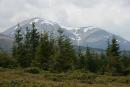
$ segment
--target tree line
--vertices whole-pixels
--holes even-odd
[[[112,40],[108,40],[108,45],[105,51],[101,53],[97,53],[96,51],[92,51],[88,46],[84,52],[79,46],[78,53],[74,48],[74,47],[71,42],[71,41],[68,37],[64,35],[64,31],[61,29],[57,29],[58,35],[54,35],[53,32],[51,33],[45,31],[41,33],[39,33],[35,25],[35,23],[32,23],[32,27],[31,28],[27,27],[26,29],[26,33],[22,33],[22,28],[19,24],[15,32],[15,39],[13,45],[11,56],[7,55],[4,53],[0,52],[0,67],[19,67],[23,68],[32,67],[38,67],[44,70],[46,70],[52,72],[67,72],[73,70],[78,70],[86,72],[90,72],[95,73],[104,74],[108,73],[114,75],[128,75],[130,72],[130,57],[129,53],[120,51],[120,46],[118,43],[118,42],[114,36]]]

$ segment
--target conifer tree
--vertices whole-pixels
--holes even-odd
[[[30,45],[31,40],[31,36],[29,35],[31,35],[30,30],[27,26],[26,29],[26,33],[24,37],[24,47],[25,53],[24,57],[26,62],[25,61],[25,65],[24,63],[25,67],[27,67],[31,66],[32,61],[31,54],[31,43]]]
[[[123,75],[127,75],[130,74],[130,58],[129,54],[125,51],[124,51],[121,57],[121,62],[123,69],[123,73],[122,71]]]
[[[112,56],[116,56],[119,57],[120,55],[120,48],[118,43],[115,37],[113,37],[110,48],[110,52]]]
[[[81,63],[82,61],[82,57],[84,57],[84,55],[83,55],[81,47],[79,45],[78,50],[76,53],[77,53],[76,57],[77,56],[75,61],[74,64],[75,69],[83,69],[83,64]]]
[[[16,58],[18,65],[22,66],[23,68],[24,66],[24,55],[25,53],[23,43],[23,36],[21,30],[22,29],[19,24],[18,24],[15,34],[15,39],[13,47],[13,53],[12,53],[14,58]]]
[[[81,69],[87,71],[87,57],[86,59],[87,54],[88,53],[84,54],[81,49],[79,49],[79,57],[78,55],[79,59],[79,61],[78,59],[79,63],[78,66],[79,64],[79,69]]]
[[[64,30],[60,29],[58,30],[59,36],[57,39],[58,47],[58,52],[57,50],[58,54],[57,52],[58,55],[56,61],[56,70],[60,72],[66,72],[68,70],[73,68],[74,60],[76,59],[75,55],[75,51],[74,51],[73,47],[69,38],[64,36],[63,31]]]
[[[124,69],[129,67],[130,65],[130,60],[129,56],[126,52],[125,50],[122,54],[121,59],[122,65]]]
[[[106,51],[106,55],[108,62],[107,67],[106,67],[110,73],[112,70],[112,62],[111,51],[111,47],[110,40],[108,38]]]
[[[30,32],[30,49],[31,47],[30,54],[32,55],[30,55],[33,61],[33,59],[34,59],[36,55],[34,54],[36,54],[36,50],[39,42],[39,33],[36,28],[35,23],[32,23],[32,30]]]
[[[105,54],[102,52],[100,55],[100,67],[99,68],[102,75],[104,75],[108,68],[107,67],[108,63],[108,59],[107,59]]]
[[[110,54],[110,43],[109,38],[107,42],[106,54],[108,57]]]
[[[54,54],[54,45],[55,41],[53,37],[51,35],[49,36],[50,35],[46,32],[45,31],[42,35],[41,33],[39,44],[37,49],[36,60],[38,64],[38,66],[39,66],[45,70],[49,70],[49,69],[53,67],[51,66],[53,62],[52,63],[53,59],[52,58]]]
[[[87,59],[82,53],[79,57],[79,61],[78,59],[79,63],[79,68],[85,70],[86,72],[87,68]]]
[[[96,61],[93,55],[92,55],[89,47],[87,47],[85,57],[86,55],[87,61],[87,69],[91,72],[95,72],[93,73],[97,72],[97,66]]]
[[[109,50],[107,50],[107,53],[109,53],[109,55],[107,55],[109,59],[109,70],[113,72],[114,73],[120,73],[122,68],[122,66],[120,64],[120,48],[118,43],[115,37],[113,37],[111,41],[111,44],[109,46]]]

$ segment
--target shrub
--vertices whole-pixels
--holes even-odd
[[[6,54],[2,52],[0,52],[0,67],[7,68],[12,68],[16,66],[16,61],[12,58],[10,57]]]
[[[128,68],[123,70],[123,75],[128,76],[126,75],[130,75],[130,67]]]
[[[86,83],[91,84],[95,82],[97,75],[92,73],[88,73],[80,72],[75,72],[71,74],[71,78],[74,79],[76,79],[84,83]]]
[[[26,68],[24,71],[24,72],[29,73],[35,74],[39,74],[41,71],[39,68],[35,67],[29,67],[31,68]]]

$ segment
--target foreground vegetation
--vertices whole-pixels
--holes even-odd
[[[117,76],[100,75],[89,73],[85,73],[77,71],[70,72],[66,73],[62,73],[56,74],[58,73],[52,73],[44,71],[41,70],[40,72],[36,74],[32,74],[31,72],[27,72],[27,70],[25,69],[23,70],[19,69],[1,69],[0,72],[0,86],[3,87],[129,87],[130,85],[130,76],[121,76],[115,77]]]

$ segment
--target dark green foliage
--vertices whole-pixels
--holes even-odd
[[[115,37],[113,37],[112,42],[110,43],[112,43],[110,47],[110,53],[112,56],[116,56],[119,57],[120,55],[120,48],[118,43]]]
[[[63,31],[64,30],[60,29],[58,30],[59,34],[59,37],[57,39],[57,46],[58,50],[57,48],[56,59],[55,70],[59,72],[65,72],[70,69],[73,69],[73,66],[75,58],[76,58],[74,48],[73,50],[73,46],[72,46],[69,38],[64,36]]]
[[[35,58],[36,54],[35,56],[36,52],[36,50],[38,45],[39,39],[39,33],[36,28],[35,25],[35,23],[32,23],[32,30],[30,32],[30,50],[31,48],[30,52],[31,56],[30,54],[31,58]]]
[[[31,35],[30,30],[27,26],[26,31],[26,35],[24,37],[24,52],[25,52],[23,60],[25,60],[24,63],[24,67],[30,67],[32,62],[31,48]]]
[[[104,75],[107,70],[108,72],[107,68],[108,60],[105,54],[103,53],[101,53],[99,61],[99,68],[102,75]]]
[[[110,48],[110,43],[109,39],[108,39],[106,51],[106,55],[109,56],[110,54],[110,50],[111,46]]]
[[[84,53],[80,53],[79,56],[79,61],[78,59],[79,63],[78,66],[79,64],[79,69],[81,69],[87,71],[93,72],[97,72],[99,64],[98,63],[98,55],[97,57],[95,53],[92,53],[92,52],[88,46],[86,49],[86,52]]]
[[[97,67],[98,67],[96,59],[94,55],[92,55],[89,48],[87,48],[86,53],[86,55],[85,55],[87,59],[87,69],[91,72],[97,72]]]
[[[109,67],[110,72],[114,73],[118,73],[117,74],[122,72],[122,67],[120,59],[120,48],[118,43],[115,37],[114,36],[111,42],[112,43],[107,45],[110,45],[108,47],[110,48],[107,48],[107,56],[109,60],[108,67],[109,65],[108,69]]]
[[[122,71],[123,75],[129,75],[130,73],[130,56],[124,51],[122,55],[121,60],[120,59],[123,69],[123,73]]]
[[[21,29],[22,29],[18,23],[18,26],[15,33],[15,39],[13,47],[13,53],[12,51],[13,57],[14,58],[16,58],[16,62],[17,60],[18,65],[24,67],[24,62],[26,62],[26,60],[24,60],[24,54],[25,54],[23,42],[23,37]]]
[[[130,67],[126,68],[124,68],[122,72],[123,73],[121,74],[126,76],[130,74]]]
[[[39,33],[38,33],[36,28],[35,30],[35,25],[36,24],[32,23],[32,29],[28,29],[28,26],[26,30],[26,34],[24,37],[21,30],[23,29],[19,26],[21,25],[18,25],[18,29],[17,27],[15,35],[15,40],[13,48],[13,57],[16,58],[18,65],[24,68],[26,67],[30,67],[34,58],[35,58],[36,49],[38,45],[39,37]]]
[[[87,70],[87,58],[82,54],[78,57],[80,57],[78,61],[79,61],[79,68],[85,70]]]
[[[126,68],[130,67],[130,56],[126,53],[124,52],[126,51],[124,51],[121,58],[122,65],[125,69]]]
[[[48,69],[52,68],[54,60],[53,62],[53,56],[55,52],[54,46],[55,40],[52,36],[48,36],[50,35],[46,32],[45,31],[42,35],[41,33],[39,44],[37,49],[36,58],[36,62],[39,67],[44,69],[45,70],[50,70]]]
[[[0,52],[0,67],[7,68],[13,68],[17,66],[16,63],[15,59],[14,59],[10,57],[5,53],[4,52]]]
[[[105,52],[99,53],[97,53],[88,47],[87,47],[86,51],[82,50],[79,47],[79,51],[77,53],[74,49],[70,39],[64,35],[64,31],[61,29],[58,30],[58,34],[59,34],[57,37],[51,33],[46,32],[39,34],[35,26],[35,23],[32,23],[32,28],[28,29],[30,28],[27,27],[25,36],[22,33],[21,28],[18,24],[18,29],[16,30],[15,39],[15,40],[12,53],[17,63],[17,65],[18,65],[23,68],[30,67],[39,67],[39,68],[47,71],[56,72],[65,72],[69,71],[78,70],[86,72],[98,73],[103,75],[107,73],[114,75],[128,75],[130,71],[129,66],[130,68],[130,55],[125,52],[122,54],[121,55],[120,48],[118,42],[114,36],[110,42],[108,39],[108,45],[106,49],[106,54]],[[5,56],[3,57],[0,58],[0,66],[3,67],[9,67],[10,63],[8,64],[9,60],[10,61],[9,56]],[[33,74],[33,70],[37,72],[37,70],[36,69],[31,69],[27,72],[32,72]],[[5,65],[6,63],[7,65],[7,66]]]

